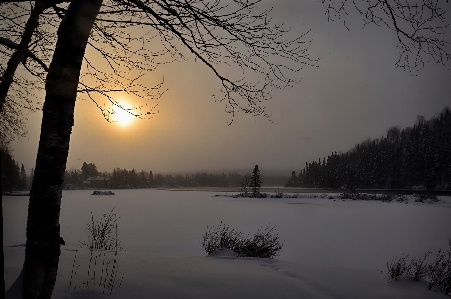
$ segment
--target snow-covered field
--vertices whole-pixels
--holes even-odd
[[[64,191],[61,212],[61,234],[67,244],[63,246],[54,298],[100,298],[110,293],[113,298],[355,298],[448,298],[444,294],[427,290],[425,281],[416,282],[410,278],[388,283],[386,263],[404,253],[419,257],[425,252],[448,248],[448,241],[451,237],[451,197],[441,197],[438,203],[408,203],[369,201],[346,201],[317,198],[267,198],[263,199],[216,197],[214,192],[187,191],[145,190],[114,190],[115,196],[92,196],[89,190]],[[268,224],[275,225],[278,233],[285,245],[276,259],[237,258],[225,253],[214,257],[207,256],[201,244],[202,238],[208,227],[218,225],[222,221],[247,235]],[[3,196],[6,289],[10,287],[18,276],[23,262],[26,224],[28,198]],[[95,252],[92,256],[88,250],[80,248],[79,242],[88,240],[87,224],[91,221],[91,211],[96,219],[114,207],[119,219],[119,239],[124,250],[115,255],[110,252]]]

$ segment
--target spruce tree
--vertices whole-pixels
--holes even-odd
[[[23,164],[22,163],[20,170],[20,189],[22,190],[26,190],[27,188],[27,184],[28,182],[26,172]]]
[[[148,183],[149,181],[149,187],[153,187],[152,188],[155,186],[154,183],[154,179],[152,171],[150,171],[149,174],[149,178]]]
[[[252,192],[252,197],[259,197],[260,195],[260,191],[259,191],[261,186],[260,173],[259,168],[258,170],[258,165],[255,165],[251,175],[250,183],[249,187],[251,188]]]

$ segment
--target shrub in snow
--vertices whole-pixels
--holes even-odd
[[[415,198],[415,202],[419,202],[424,203],[425,201],[438,202],[439,200],[437,196],[433,195],[420,195],[414,194],[413,197]]]
[[[259,229],[255,235],[251,238],[248,234],[245,238],[242,233],[230,228],[229,226],[222,222],[217,226],[208,229],[203,238],[202,244],[207,253],[209,254],[218,249],[227,248],[232,250],[237,256],[244,257],[249,257],[272,258],[278,255],[278,252],[282,249],[283,245],[279,238],[278,234],[272,234],[276,226],[268,226],[264,229]]]
[[[435,261],[428,266],[428,275],[429,284],[428,289],[440,289],[447,294],[451,292],[451,240],[449,240],[450,247],[447,251],[439,250],[436,257]]]
[[[89,233],[88,240],[87,242],[80,242],[80,244],[87,247],[91,250],[97,249],[104,250],[121,250],[120,243],[118,239],[117,226],[117,222],[119,218],[114,212],[114,208],[107,214],[103,214],[99,221],[95,221],[94,217],[91,212],[91,224],[87,224],[87,229]]]
[[[276,190],[275,192],[276,193],[270,196],[272,198],[282,198],[286,196],[286,194],[283,194],[285,193],[278,191],[280,190]],[[295,198],[293,194],[292,198]]]
[[[422,258],[416,259],[412,259],[411,264],[407,266],[406,262],[408,255],[402,255],[399,259],[394,261],[390,264],[387,263],[389,281],[396,280],[404,274],[413,275],[415,280],[418,280],[424,277],[428,282],[428,289],[440,290],[447,294],[451,294],[451,240],[449,240],[449,249],[446,251],[440,249],[438,252],[434,261],[428,264],[425,262],[430,255],[430,252],[425,254]]]
[[[408,274],[413,276],[415,280],[419,280],[424,277],[428,274],[428,266],[426,262],[425,262],[431,253],[432,252],[427,252],[429,253],[424,254],[423,258],[417,258],[419,259],[412,258]]]
[[[275,231],[275,226],[268,226],[264,230],[260,229],[257,232],[252,238],[247,237],[239,240],[236,247],[234,251],[238,256],[249,257],[274,258],[282,248],[283,244],[279,242],[279,237],[277,234],[273,235],[271,234],[274,229]]]
[[[95,289],[102,290],[102,293],[108,293],[111,295],[114,289],[121,286],[124,273],[120,276],[118,272],[118,264],[117,251],[122,249],[118,240],[117,223],[119,218],[114,212],[114,207],[108,214],[104,214],[97,222],[91,212],[91,223],[86,225],[89,233],[87,242],[80,242],[80,245],[88,248],[90,252],[89,261],[86,261],[86,256],[82,255],[81,260],[77,262],[77,252],[76,250],[70,278],[68,289],[78,290],[79,289]]]
[[[340,193],[339,198],[340,199],[345,200],[343,199],[360,200],[372,200],[388,202],[392,200],[390,196],[388,195],[383,195],[379,196],[375,194],[357,193]]]
[[[117,254],[117,251],[114,252],[110,251],[98,251],[90,250],[90,256],[86,256],[82,254],[80,258],[77,256],[78,252],[76,249],[69,282],[67,289],[70,290],[95,290],[102,291],[103,294],[111,294],[115,289],[120,288],[125,274],[123,271],[121,275],[118,271],[119,269]]]
[[[406,263],[408,256],[409,255],[401,255],[400,259],[394,260],[390,263],[391,264],[387,263],[387,267],[389,276],[389,281],[397,280],[405,273],[409,272],[410,270]]]
[[[221,221],[221,222],[218,226],[214,227],[208,229],[203,238],[202,244],[204,248],[208,254],[218,249],[224,248],[228,248],[235,252],[236,245],[242,237],[242,233],[236,231]]]
[[[408,203],[409,199],[414,199],[415,202],[422,202],[420,203],[429,202],[437,202],[441,200],[434,195],[415,195],[409,196],[397,194],[398,195],[381,194],[377,194],[355,193],[340,193],[339,199],[364,200],[380,201],[385,202],[390,202],[394,201],[402,203]]]

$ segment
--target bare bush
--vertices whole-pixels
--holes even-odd
[[[451,293],[451,239],[449,242],[450,248],[446,251],[439,249],[434,262],[428,265],[428,281],[429,279],[428,289],[438,289],[443,291],[446,293]]]
[[[409,255],[403,255],[405,254],[401,255],[399,259],[393,259],[391,263],[387,263],[387,267],[389,276],[389,281],[397,280],[404,274],[410,272],[410,269],[406,262]]]
[[[389,281],[397,280],[404,274],[413,275],[415,280],[419,280],[424,277],[427,282],[428,280],[428,289],[443,291],[446,295],[451,293],[451,238],[449,241],[449,246],[448,250],[439,249],[439,250],[434,261],[430,263],[426,263],[427,258],[430,256],[431,252],[424,254],[423,258],[416,259],[412,258],[410,265],[406,266],[406,261],[409,255],[402,255],[397,261],[396,259],[389,264],[387,262]]]
[[[415,280],[419,280],[424,277],[428,274],[428,263],[424,263],[431,253],[432,252],[427,252],[429,253],[424,254],[423,258],[420,258],[416,259],[414,257],[411,261],[409,272],[408,274],[413,275]]]
[[[283,248],[283,243],[280,242],[278,234],[272,235],[271,232],[275,230],[275,226],[268,226],[264,230],[260,229],[257,232],[252,238],[247,238],[240,240],[234,251],[235,251],[238,256],[251,257],[272,258],[278,255],[278,252]]]
[[[94,217],[91,212],[91,224],[87,224],[87,229],[90,234],[88,237],[88,242],[80,242],[80,244],[87,247],[91,250],[97,249],[98,250],[121,250],[120,243],[118,239],[117,222],[119,218],[114,212],[115,207],[107,214],[103,214],[99,221],[95,221]]]
[[[415,202],[419,202],[424,203],[424,202],[429,200],[433,202],[437,202],[440,201],[436,195],[429,194],[421,195],[414,194],[413,196],[415,197]]]
[[[203,238],[202,244],[207,253],[210,254],[217,249],[226,248],[230,249],[235,252],[235,248],[237,243],[242,239],[242,233],[238,232],[233,229],[230,229],[229,225],[227,225],[221,221],[219,225],[215,227],[207,228],[208,229]]]
[[[236,256],[245,257],[249,257],[272,258],[277,255],[284,245],[280,240],[278,234],[272,234],[276,227],[268,225],[265,229],[259,229],[255,235],[251,238],[248,234],[245,238],[242,233],[236,231],[221,221],[221,222],[218,226],[209,228],[203,238],[202,244],[207,253],[210,254],[214,251],[223,248],[227,248],[233,251]]]
[[[67,286],[67,291],[88,290],[95,290],[102,291],[102,293],[112,295],[113,291],[121,287],[125,274],[124,272],[119,273],[118,251],[107,251],[97,252],[90,249],[90,255],[89,257],[83,255],[79,256],[76,249],[70,276],[70,280]]]

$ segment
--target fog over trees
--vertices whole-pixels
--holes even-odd
[[[241,187],[246,178],[252,175],[251,170],[247,173],[239,172],[223,172],[219,173],[209,172],[197,172],[182,174],[168,174],[154,173],[148,170],[143,170],[139,171],[134,169],[129,170],[120,168],[114,168],[112,172],[95,172],[88,173],[78,169],[72,169],[66,170],[64,180],[66,188],[73,188],[77,189],[86,188],[95,188],[97,184],[84,184],[83,182],[94,176],[99,176],[107,180],[98,184],[98,187],[114,189],[154,188],[181,187]],[[264,174],[258,178],[258,182],[264,186],[282,186],[286,181],[289,175]],[[94,163],[88,163],[84,162],[82,166],[90,165],[91,169],[97,169]]]
[[[391,127],[384,138],[369,139],[358,144],[352,149],[344,153],[332,152],[330,156],[306,164],[305,168],[300,171],[298,175],[294,172],[286,186],[325,188],[345,188],[351,190],[358,188],[387,188],[391,189],[408,188],[424,188],[430,190],[451,190],[451,113],[449,107],[445,107],[440,114],[428,120],[420,115],[413,127],[408,127],[402,130],[398,127]]]

